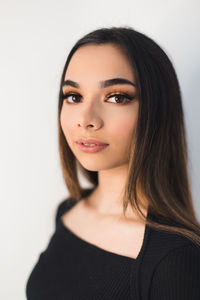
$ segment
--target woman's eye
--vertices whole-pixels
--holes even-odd
[[[69,94],[63,94],[62,97],[63,100],[66,100],[67,103],[76,103],[76,101],[77,103],[76,98],[80,98],[81,96],[77,94],[67,93]],[[72,96],[71,101],[67,100],[67,98],[68,100],[70,96],[71,98]]]
[[[133,100],[135,97],[131,97],[130,95],[126,94],[114,94],[110,96],[106,99],[110,99],[114,98],[116,102],[110,102],[113,103],[117,103],[122,104],[127,103]],[[106,101],[109,102],[111,101]]]

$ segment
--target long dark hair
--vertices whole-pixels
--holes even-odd
[[[176,73],[170,60],[161,47],[150,38],[128,26],[123,27],[99,28],[87,34],[76,42],[69,54],[62,75],[60,85],[58,112],[58,132],[60,160],[64,178],[70,194],[77,201],[95,189],[98,184],[98,172],[86,170],[76,159],[69,146],[60,125],[60,114],[62,106],[62,85],[70,59],[77,49],[84,45],[94,44],[99,45],[111,43],[118,46],[126,55],[135,74],[136,84],[138,88],[139,110],[137,126],[131,146],[127,181],[124,188],[123,201],[123,211],[124,215],[129,203],[149,226],[173,233],[181,234],[200,245],[200,226],[195,213],[188,173],[188,154],[184,121],[184,116],[180,89]],[[141,196],[148,200],[148,208],[150,212],[164,220],[169,220],[171,225],[153,221],[143,214],[139,206],[139,190],[143,192]],[[94,187],[91,189],[85,189],[81,187],[78,177],[78,168]]]

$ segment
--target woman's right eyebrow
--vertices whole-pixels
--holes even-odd
[[[135,87],[136,87],[136,84],[129,80],[125,78],[111,78],[113,79],[104,80],[106,81],[101,81],[99,82],[99,86],[100,88],[104,88],[115,85],[122,84],[126,84],[131,85]],[[75,87],[76,88],[80,88],[80,85],[76,82],[69,79],[63,82],[62,87],[67,86]]]

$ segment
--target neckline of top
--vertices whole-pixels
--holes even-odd
[[[101,247],[91,243],[91,242],[85,240],[79,236],[74,232],[67,226],[63,223],[62,218],[61,220],[62,214],[58,219],[58,225],[57,229],[61,229],[64,234],[70,234],[71,237],[77,242],[82,243],[80,244],[86,248],[89,248],[95,250],[95,251],[101,253],[99,254],[104,254],[124,260],[131,263],[137,263],[142,255],[146,247],[147,242],[149,234],[150,228],[148,224],[145,224],[145,228],[144,233],[142,245],[138,254],[136,258],[134,258],[116,253],[112,252],[102,248]],[[73,200],[72,205],[71,203],[69,208],[68,206],[68,211],[76,202],[77,204],[77,200],[72,198],[69,198]],[[148,209],[147,214],[147,216],[151,216],[151,215]]]

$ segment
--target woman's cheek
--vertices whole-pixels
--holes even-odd
[[[119,118],[117,123],[116,123],[114,128],[116,135],[117,136],[119,140],[121,140],[123,139],[124,141],[131,138],[136,127],[137,121],[138,120],[134,120],[133,115],[132,118],[121,119]]]
[[[72,131],[73,123],[74,122],[72,116],[63,111],[61,111],[60,117],[60,121],[61,127],[63,131],[66,138],[68,138],[70,132]]]

